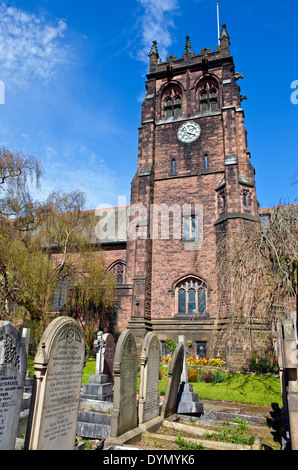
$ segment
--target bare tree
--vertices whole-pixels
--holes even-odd
[[[295,308],[297,287],[298,233],[298,206],[294,204],[281,205],[271,210],[262,217],[262,223],[243,221],[234,231],[230,231],[217,233],[217,264],[210,278],[211,288],[217,290],[219,302],[212,344],[213,351],[222,349],[229,341],[234,344],[239,342],[245,350],[252,354],[254,347],[253,329],[256,324],[265,325],[268,333],[264,345],[273,352],[271,329],[271,325],[288,311]]]

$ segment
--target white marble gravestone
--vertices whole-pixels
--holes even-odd
[[[23,393],[23,389],[26,375],[27,361],[26,347],[21,335],[15,327],[9,322],[4,322],[0,321],[0,450],[14,450],[17,434]]]
[[[35,372],[35,386],[32,415],[27,431],[25,449],[34,450],[74,450],[75,446],[77,419],[83,371],[85,360],[85,345],[83,333],[74,319],[67,317],[58,317],[49,325],[40,341],[34,364]]]

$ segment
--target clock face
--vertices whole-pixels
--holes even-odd
[[[177,136],[180,141],[184,143],[191,143],[198,139],[199,138],[201,134],[201,130],[200,126],[196,123],[192,122],[189,122],[184,124],[178,129]]]

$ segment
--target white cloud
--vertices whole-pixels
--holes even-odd
[[[86,197],[86,209],[94,209],[102,205],[103,207],[112,206],[116,206],[118,202],[118,196],[124,194],[129,201],[129,193],[130,181],[127,181],[113,169],[108,166],[102,156],[87,145],[66,142],[58,149],[55,145],[49,144],[44,146],[43,151],[43,164],[44,175],[41,181],[41,188],[38,190],[31,189],[36,199],[44,201],[52,191],[62,190],[68,192],[75,190],[79,190],[85,193]]]
[[[8,7],[6,3],[0,3],[0,78],[5,80],[8,85],[10,81],[23,86],[32,78],[39,77],[46,80],[53,76],[56,71],[58,66],[65,62],[67,56],[65,48],[61,41],[64,37],[67,27],[66,21],[61,20],[57,20],[55,24],[49,24],[45,18],[24,11],[15,7]]]
[[[158,48],[159,54],[162,59],[165,59],[168,54],[169,47],[172,45],[172,30],[175,29],[174,16],[178,14],[180,9],[179,0],[137,0],[145,9],[144,14],[140,20],[141,32],[142,50],[139,51],[139,59],[145,62],[148,62],[148,54],[155,39],[158,43]]]

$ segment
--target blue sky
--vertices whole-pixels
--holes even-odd
[[[32,155],[39,159],[44,170],[42,189],[37,195],[41,200],[54,190],[80,189],[86,193],[88,209],[118,204],[118,196],[125,196],[129,205],[131,181],[136,171],[141,105],[145,91],[144,83],[148,69],[148,54],[153,40],[157,41],[160,55],[164,61],[167,55],[176,54],[179,58],[184,51],[186,35],[190,36],[192,50],[199,54],[201,48],[208,47],[215,51],[217,41],[216,0],[119,0],[117,2],[54,0],[0,2],[0,79],[5,85],[5,103],[0,105],[0,145]],[[291,85],[298,77],[297,26],[298,0],[248,0],[220,0],[220,24],[226,23],[231,40],[231,54],[235,57],[236,71],[244,74],[244,80],[239,81],[242,93],[249,98],[243,102],[249,149],[256,172],[257,194],[261,207],[271,207],[281,201],[293,201],[298,195],[298,184],[292,185],[293,174],[298,171],[298,105],[291,103]]]

